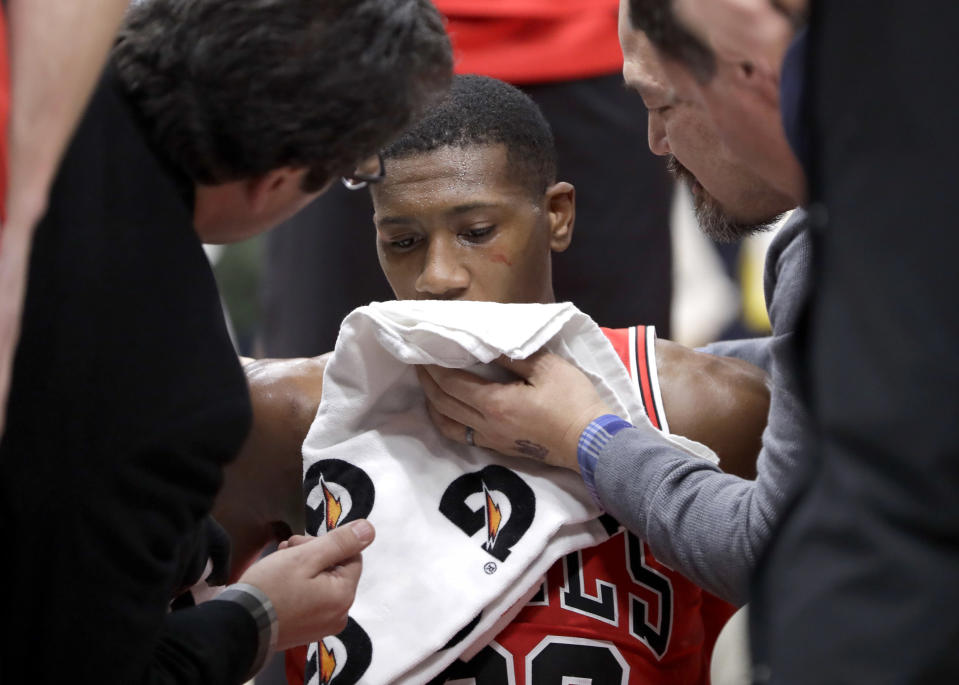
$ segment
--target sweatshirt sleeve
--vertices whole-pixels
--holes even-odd
[[[651,427],[640,426],[619,431],[600,452],[595,472],[597,492],[603,507],[627,528],[646,540],[658,559],[675,568],[701,586],[728,601],[738,604],[746,602],[749,576],[758,554],[768,539],[773,518],[775,494],[763,480],[749,481],[720,471],[718,467],[667,441]]]

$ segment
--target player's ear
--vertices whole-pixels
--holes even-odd
[[[575,218],[575,189],[573,185],[567,182],[558,182],[549,187],[546,191],[546,206],[549,218],[550,246],[554,252],[563,252],[568,248],[571,242]]]

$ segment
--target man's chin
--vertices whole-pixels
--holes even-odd
[[[753,221],[743,221],[735,218],[725,211],[717,201],[706,193],[700,185],[698,194],[691,188],[694,198],[694,205],[696,218],[702,232],[711,239],[720,243],[733,243],[741,241],[747,237],[768,230],[780,217],[771,217],[767,220]]]
[[[671,154],[667,159],[667,168],[674,177],[685,183],[691,194],[696,217],[702,232],[716,242],[727,243],[737,242],[753,234],[767,230],[778,220],[778,216],[769,217],[768,220],[752,221],[743,221],[732,217],[704,187],[693,174]]]

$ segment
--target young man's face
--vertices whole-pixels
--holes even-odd
[[[463,147],[447,147],[388,161],[386,179],[372,188],[379,261],[397,299],[456,299],[519,303],[548,303],[554,300],[551,279],[551,252],[565,250],[572,230],[572,186],[558,183],[538,196],[508,173],[506,146],[500,144]]]

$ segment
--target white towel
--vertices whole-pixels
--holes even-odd
[[[599,512],[577,474],[523,459],[513,459],[445,439],[434,428],[426,412],[424,396],[411,364],[432,364],[465,369],[500,357],[525,358],[544,347],[575,363],[590,378],[606,405],[635,424],[648,421],[635,387],[615,351],[593,321],[570,304],[501,304],[481,302],[396,301],[361,307],[344,320],[334,352],[326,368],[321,406],[303,446],[309,533],[318,534],[356,518],[366,517],[377,527],[377,540],[364,553],[364,569],[347,631],[311,647],[306,684],[327,682],[331,675],[350,683],[424,683],[439,673],[483,634],[491,632],[498,620],[557,559],[571,551],[597,544],[608,537],[596,518]]]

